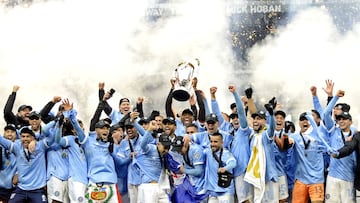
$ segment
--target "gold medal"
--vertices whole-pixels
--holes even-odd
[[[67,156],[66,152],[63,150],[62,154],[62,158],[66,158]]]

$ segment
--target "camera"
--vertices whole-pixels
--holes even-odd
[[[109,91],[110,96],[113,96],[114,92],[115,94],[115,89],[111,88]]]

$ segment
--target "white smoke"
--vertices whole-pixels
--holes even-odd
[[[307,9],[298,13],[289,24],[284,27],[279,29],[277,35],[268,38],[260,44],[257,45],[251,50],[250,55],[251,66],[254,71],[252,81],[257,81],[254,85],[257,90],[257,94],[261,94],[267,102],[273,95],[281,98],[279,101],[285,110],[292,110],[294,121],[297,121],[297,117],[301,112],[308,111],[313,108],[312,99],[310,88],[313,85],[317,87],[318,96],[321,101],[324,109],[326,105],[327,96],[322,89],[325,85],[325,79],[332,79],[335,83],[334,96],[339,89],[345,90],[345,96],[338,101],[345,102],[351,105],[351,109],[350,113],[355,117],[360,113],[357,105],[357,101],[360,91],[357,87],[358,77],[358,67],[360,67],[360,62],[357,55],[360,44],[360,24],[354,24],[353,29],[343,33],[339,32],[334,23],[333,18],[326,8],[322,7]]]
[[[87,124],[96,107],[98,99],[98,82],[105,82],[105,89],[115,88],[116,92],[113,98],[109,101],[113,108],[118,108],[118,102],[121,97],[129,97],[134,105],[138,96],[145,96],[144,112],[150,112],[154,108],[164,113],[164,103],[170,87],[170,77],[175,66],[185,58],[199,58],[201,63],[198,87],[208,95],[210,86],[219,86],[218,98],[220,103],[227,103],[223,95],[230,96],[226,88],[232,76],[233,64],[234,60],[226,31],[228,25],[221,1],[183,1],[176,5],[182,13],[176,17],[161,18],[157,21],[147,21],[145,17],[146,9],[152,6],[143,1],[133,1],[101,0],[87,1],[83,0],[59,1],[54,0],[41,3],[33,3],[30,7],[18,6],[12,8],[0,9],[0,48],[1,96],[0,107],[4,105],[14,85],[20,85],[13,112],[15,112],[20,104],[31,104],[35,110],[39,110],[56,95],[71,99],[80,116]],[[206,9],[202,6],[206,4]]]

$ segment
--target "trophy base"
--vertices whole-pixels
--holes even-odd
[[[184,101],[185,101],[189,100],[190,96],[190,95],[186,89],[187,88],[182,87],[178,87],[180,88],[174,90],[172,94],[172,96],[175,100],[183,102]]]

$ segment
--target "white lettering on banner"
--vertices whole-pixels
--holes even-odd
[[[251,6],[250,7],[250,13],[260,13],[277,12],[281,12],[281,5],[253,5]]]
[[[166,8],[158,7],[155,7],[151,8],[147,8],[145,12],[145,15],[148,16],[174,16],[178,14],[179,13],[178,9],[174,8]]]
[[[225,7],[225,11],[227,15],[247,13],[260,13],[279,12],[284,12],[285,8],[285,6],[281,4],[253,5],[240,4],[237,4],[233,5],[228,5]],[[154,16],[158,17],[165,16],[174,16],[183,14],[182,9],[178,7],[174,6],[175,7],[163,6],[163,5],[158,7],[156,6],[147,8],[145,11],[145,16]]]

